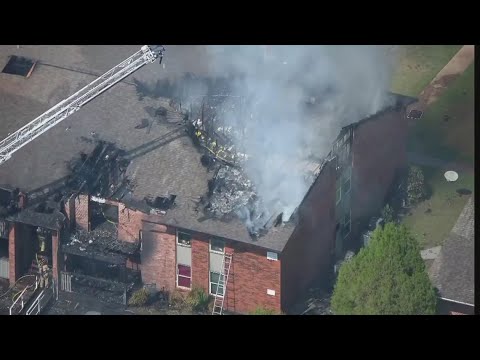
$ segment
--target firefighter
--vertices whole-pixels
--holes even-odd
[[[40,288],[47,288],[49,287],[50,277],[50,270],[48,266],[47,262],[45,259],[41,258],[39,261],[40,284]]]

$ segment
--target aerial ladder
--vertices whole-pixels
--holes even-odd
[[[165,49],[163,45],[143,45],[140,50],[95,80],[66,99],[62,101],[45,112],[32,121],[13,133],[0,142],[0,165],[9,159],[17,151],[81,108],[81,107],[148,63],[153,63],[158,59],[162,62],[163,56]]]

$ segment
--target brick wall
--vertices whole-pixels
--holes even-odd
[[[118,224],[118,239],[122,241],[133,242],[138,241],[139,237],[139,232],[142,228],[142,219],[148,218],[148,216],[139,211],[134,210],[127,208],[124,204],[120,203],[116,203],[118,206],[119,221]]]
[[[267,260],[267,250],[253,245],[229,241],[231,242],[227,242],[226,251],[233,253],[232,263],[227,288],[225,303],[225,309],[240,313],[247,313],[259,307],[270,309],[279,312],[281,311],[281,274],[281,265],[280,261]],[[270,289],[275,291],[275,295],[268,295],[266,291]]]
[[[295,231],[292,235],[281,255],[282,277],[282,309],[287,311],[308,288],[318,275],[326,281],[333,268],[333,256],[335,240],[335,172],[333,163],[327,163],[320,174],[301,206],[299,213],[299,222]]]
[[[52,234],[52,274],[56,281],[58,281],[59,277],[59,272],[62,268],[63,262],[58,250],[59,248],[60,231],[53,231]]]
[[[394,179],[396,170],[406,166],[407,162],[406,151],[407,123],[404,110],[386,112],[375,118],[359,124],[354,130],[352,150],[353,154],[352,187],[352,234],[358,234],[362,222],[379,211],[383,206],[386,195]]]
[[[142,281],[147,284],[155,283],[158,289],[164,287],[172,292],[176,287],[176,229],[159,224],[162,220],[161,216],[145,214],[139,211],[129,209],[122,204],[107,199],[108,204],[118,204],[119,210],[118,239],[124,241],[138,241],[140,229],[143,237],[140,265],[133,260],[127,262],[127,267],[141,270]],[[259,306],[269,308],[280,311],[280,261],[271,261],[266,258],[266,250],[251,245],[228,242],[226,247],[235,253],[227,291],[226,308],[238,312],[248,312]],[[192,286],[199,286],[209,292],[209,234],[192,233]],[[85,195],[75,201],[75,217],[77,221],[77,226],[84,228],[88,214],[88,199]],[[267,295],[267,289],[275,290],[275,296]]]
[[[202,288],[208,292],[209,290],[209,237],[204,235],[198,234],[193,234],[192,243],[192,285],[197,286]]]
[[[11,222],[9,232],[9,280],[11,285],[18,279],[19,275],[19,271],[17,262],[15,258],[19,255],[18,252],[16,239],[16,235],[18,232],[18,225]]]
[[[90,227],[89,220],[90,219],[89,196],[81,194],[76,197],[75,202],[75,223],[76,227],[80,229],[89,231]]]
[[[175,289],[176,283],[176,259],[175,229],[162,225],[150,223],[143,223],[143,236],[141,258],[142,281],[147,284],[156,284],[158,290],[164,287],[171,291]]]

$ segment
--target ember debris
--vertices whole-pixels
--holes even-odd
[[[91,254],[100,254],[107,256],[112,253],[115,254],[133,255],[139,248],[139,244],[137,243],[124,242],[117,239],[117,233],[115,225],[108,223],[101,227],[93,231],[88,232],[80,229],[70,236],[70,242],[65,245],[64,248],[71,250],[75,249],[86,255]]]

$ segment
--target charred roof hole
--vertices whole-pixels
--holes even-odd
[[[55,208],[46,202],[42,202],[35,207],[35,211],[39,213],[50,214],[52,214],[55,210]]]
[[[79,158],[73,160],[69,165],[69,169],[71,173],[68,185],[70,188],[78,192],[86,192],[93,195],[104,198],[109,198],[115,196],[119,190],[126,191],[124,188],[128,184],[128,180],[125,175],[127,168],[129,164],[129,160],[125,159],[125,151],[118,148],[113,144],[99,141],[93,151],[89,154],[81,153]]]
[[[2,71],[3,73],[22,76],[27,78],[29,78],[34,69],[37,61],[23,57],[19,57],[14,55],[12,55],[6,65]]]
[[[146,201],[148,205],[152,207],[160,210],[165,211],[169,210],[174,204],[175,200],[177,196],[175,195],[171,195],[167,196],[157,197],[153,200],[147,198]]]

